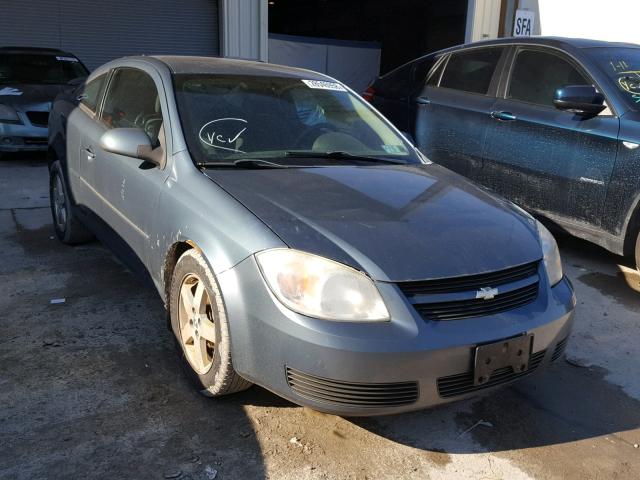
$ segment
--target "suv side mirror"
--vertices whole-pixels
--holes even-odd
[[[568,111],[585,117],[594,116],[600,113],[605,107],[604,103],[605,99],[603,94],[597,91],[595,87],[591,85],[566,85],[556,90],[554,96],[553,103],[556,108],[564,111]]]
[[[100,147],[105,151],[125,156],[139,159],[147,161],[157,166],[161,165],[160,161],[154,153],[149,136],[142,130],[138,128],[115,128],[104,133],[100,140]]]

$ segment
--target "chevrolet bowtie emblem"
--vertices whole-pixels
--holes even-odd
[[[490,300],[494,298],[498,294],[498,290],[497,288],[487,287],[482,287],[476,294],[476,299]]]

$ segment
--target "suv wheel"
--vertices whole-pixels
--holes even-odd
[[[54,228],[56,235],[60,241],[66,244],[74,244],[83,243],[93,239],[93,235],[80,221],[77,217],[73,203],[70,198],[59,161],[55,161],[50,168],[50,201]]]
[[[201,393],[207,396],[216,397],[241,391],[249,388],[252,384],[238,375],[232,366],[230,332],[223,301],[217,282],[201,253],[194,249],[186,251],[179,259],[173,273],[170,292],[170,308],[171,324],[176,340],[176,345],[181,357],[181,362],[188,376],[194,383]]]

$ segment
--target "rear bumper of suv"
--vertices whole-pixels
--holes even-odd
[[[469,397],[531,375],[542,370],[561,355],[571,330],[576,297],[566,278],[551,289],[545,281],[541,281],[539,297],[528,305],[494,315],[447,321],[426,321],[417,312],[394,284],[380,283],[378,287],[391,313],[391,322],[361,324],[330,322],[309,318],[290,311],[280,304],[264,283],[254,260],[250,257],[219,277],[230,323],[234,366],[241,375],[291,401],[324,412],[348,416],[382,415],[421,409]],[[534,335],[528,369],[517,373],[509,368],[494,371],[487,383],[475,387],[473,370],[475,349],[479,345],[505,340],[524,334]]]

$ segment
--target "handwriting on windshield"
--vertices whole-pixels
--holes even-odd
[[[239,149],[243,142],[242,135],[247,129],[247,121],[239,118],[222,118],[208,122],[201,127],[199,134],[199,138],[201,142],[211,147],[240,153],[245,153]]]
[[[633,95],[640,94],[640,71],[626,71],[624,72],[619,72],[618,83],[623,90]]]
[[[629,69],[629,66],[625,60],[621,59],[616,61],[611,60],[609,63],[612,68],[614,73],[621,72]]]

